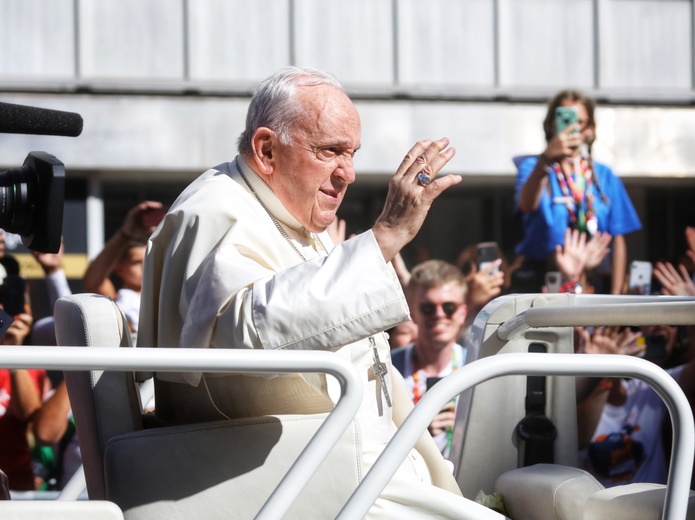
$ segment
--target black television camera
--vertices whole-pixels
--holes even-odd
[[[0,173],[0,229],[21,235],[26,246],[33,250],[50,253],[58,253],[62,231],[65,173],[64,164],[55,157],[45,152],[36,151],[29,153],[22,166]]]
[[[57,253],[61,242],[65,180],[65,165],[51,154],[40,151],[29,152],[22,166],[0,173],[0,228],[21,236],[25,245],[32,250],[50,253]],[[76,113],[30,107],[0,102],[0,133],[69,136],[76,137],[81,133],[83,124],[81,116]]]

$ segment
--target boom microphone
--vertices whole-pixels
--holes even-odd
[[[39,108],[0,102],[0,133],[44,135],[77,137],[81,134],[83,127],[83,119],[78,113]]]

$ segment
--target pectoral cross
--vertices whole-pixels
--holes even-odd
[[[378,393],[383,392],[386,403],[388,407],[392,407],[392,405],[385,378],[385,376],[388,372],[387,365],[380,360],[378,352],[374,338],[370,336],[369,340],[373,350],[375,362],[370,369],[370,372],[374,375],[369,379],[375,379],[376,383],[377,398],[380,410],[381,410],[381,402]]]

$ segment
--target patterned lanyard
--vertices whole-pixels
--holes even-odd
[[[571,226],[576,228],[581,232],[588,232],[593,235],[595,231],[594,227],[591,223],[595,223],[594,200],[594,196],[590,189],[592,182],[592,171],[586,159],[580,156],[574,163],[574,173],[567,176],[557,162],[553,166],[559,185],[564,197],[568,200],[567,205]]]
[[[416,404],[421,398],[424,393],[421,386],[422,385],[420,376],[421,370],[413,372],[412,376],[413,380],[413,404]],[[444,457],[448,457],[450,453],[453,436],[453,428],[449,427],[446,432],[446,446],[442,454]],[[459,365],[455,346],[452,350],[452,373],[456,371]],[[458,396],[454,396],[451,401],[455,403]],[[425,392],[426,390],[426,384],[427,378],[425,378]]]
[[[417,404],[426,390],[426,384],[427,377],[424,378],[424,382],[421,378],[421,374],[422,370],[418,370],[413,372],[412,377],[413,381],[413,385],[412,394],[413,404]],[[456,353],[456,349],[452,347],[452,373],[456,371],[459,365],[458,360]],[[451,400],[453,401],[457,398],[455,397]],[[425,390],[422,387],[424,383]]]

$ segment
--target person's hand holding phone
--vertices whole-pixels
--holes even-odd
[[[490,301],[500,295],[504,281],[504,273],[498,269],[501,264],[501,259],[497,259],[489,263],[479,270],[475,266],[467,279],[467,292],[466,303],[470,312],[475,314]]]
[[[14,316],[12,321],[0,340],[0,344],[8,346],[18,346],[23,344],[31,329],[33,322],[33,316],[27,312],[23,312]]]
[[[455,403],[450,400],[433,419],[428,428],[429,432],[433,437],[442,433],[447,432],[449,428],[453,428],[455,421]]]
[[[583,141],[583,137],[581,133],[581,129],[576,111],[573,107],[558,107],[556,111],[555,126],[555,132],[542,155],[548,159],[554,162],[560,161],[565,158],[573,156]]]

